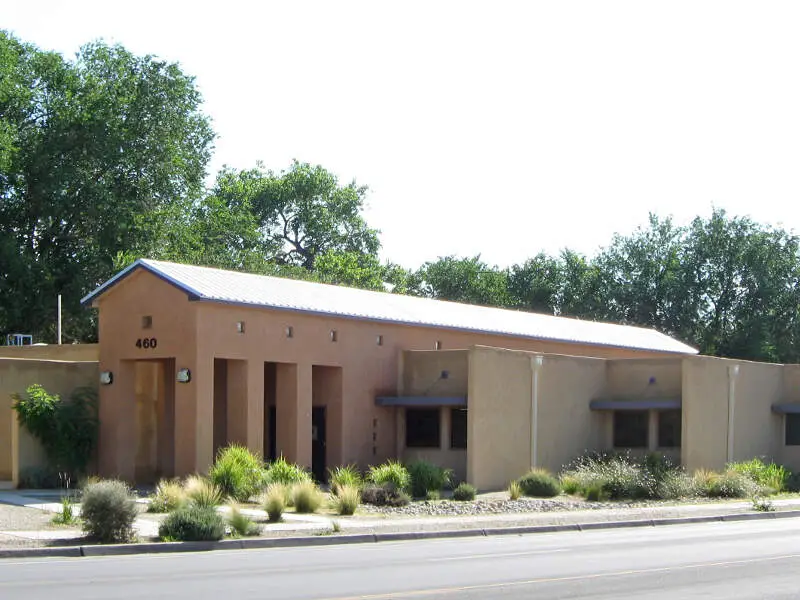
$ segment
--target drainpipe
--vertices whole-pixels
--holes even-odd
[[[531,425],[530,448],[530,462],[531,468],[536,468],[538,460],[537,452],[538,430],[539,374],[543,361],[543,356],[537,355],[531,358],[532,383],[531,390]]]
[[[735,397],[735,385],[739,370],[739,365],[728,366],[728,413],[727,436],[727,463],[733,462],[734,451]]]

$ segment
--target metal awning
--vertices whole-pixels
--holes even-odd
[[[777,404],[773,404],[771,408],[773,412],[780,414],[796,414],[800,413],[800,403],[781,403]]]
[[[467,400],[466,396],[450,397],[412,396],[397,396],[395,397],[387,396],[376,397],[375,403],[379,406],[394,407],[439,407],[443,406],[460,407],[467,407]]]
[[[613,410],[617,411],[632,410],[680,410],[682,404],[680,398],[655,398],[651,399],[625,400],[598,399],[590,401],[590,410]]]

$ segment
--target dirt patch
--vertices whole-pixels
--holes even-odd
[[[51,524],[52,514],[36,509],[4,504],[0,504],[0,531],[31,531],[54,527]]]

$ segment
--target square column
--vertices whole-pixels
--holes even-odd
[[[243,360],[227,360],[227,443],[246,446],[252,452],[260,456],[263,451],[264,392],[263,363],[253,363]]]
[[[296,364],[278,363],[276,369],[277,454],[283,456],[289,461],[310,468],[312,461],[312,369],[310,364]]]

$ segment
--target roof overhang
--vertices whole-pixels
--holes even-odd
[[[656,398],[652,399],[614,400],[597,399],[590,402],[590,410],[596,410],[622,411],[631,410],[677,410],[681,409],[682,403],[680,398]]]
[[[467,407],[467,398],[463,396],[440,397],[422,396],[380,396],[375,399],[376,406],[393,407],[414,407],[418,408],[431,407]]]
[[[771,408],[774,413],[781,414],[800,414],[800,403],[779,403],[777,404],[773,404]]]

